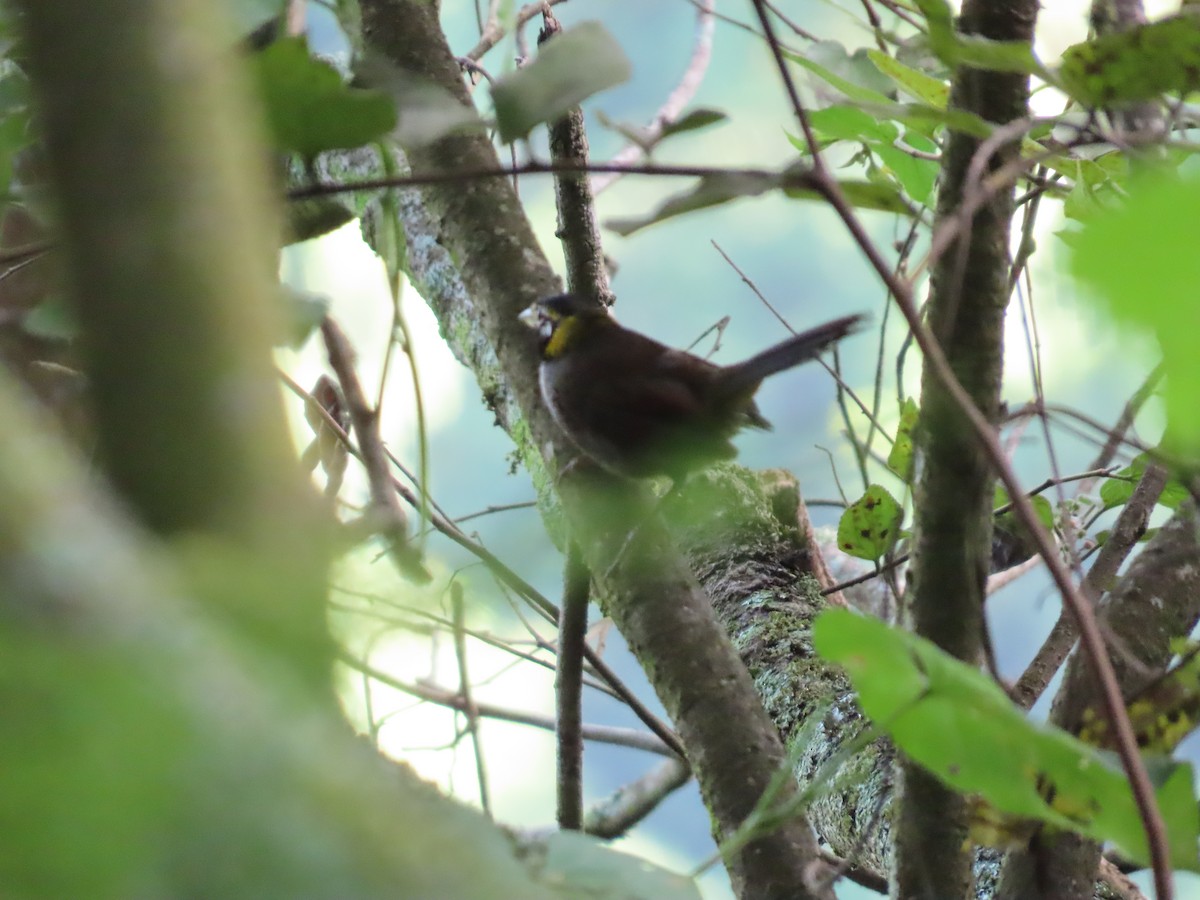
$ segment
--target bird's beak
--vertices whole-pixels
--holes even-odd
[[[539,329],[541,322],[541,316],[536,303],[531,305],[521,312],[518,317],[520,321],[529,327],[535,330]]]

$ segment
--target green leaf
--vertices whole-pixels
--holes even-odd
[[[1087,107],[1118,106],[1145,101],[1169,92],[1185,93],[1200,87],[1200,20],[1193,14],[1185,13],[1103,36],[1066,48],[1057,74],[1063,90]]]
[[[892,547],[896,540],[903,515],[901,505],[880,485],[871,485],[860,499],[849,506],[843,513],[839,522],[837,539],[839,549],[855,557],[868,560],[876,560]]]
[[[1098,215],[1117,206],[1118,198],[1110,191],[1101,191],[1078,176],[1063,203],[1064,216],[1075,221],[1086,222]]]
[[[333,67],[310,56],[304,38],[279,39],[251,58],[258,80],[274,142],[280,150],[311,157],[323,151],[359,147],[388,133],[396,126],[396,110],[391,100],[383,94],[348,87]]]
[[[783,176],[771,173],[757,174],[732,172],[728,173],[717,173],[703,177],[692,189],[669,198],[648,216],[609,220],[605,225],[618,234],[625,236],[653,224],[684,213],[722,204],[742,197],[757,196],[769,190],[779,187]]]
[[[1039,494],[1028,498],[1036,516],[1043,526],[1049,530],[1054,529],[1054,510],[1050,502],[1043,496]],[[994,492],[993,509],[998,510],[1009,505],[1011,501],[1010,495],[1002,485],[997,485]],[[1005,518],[1011,517],[1015,526],[1016,522],[1015,512],[1011,509],[1000,515]]]
[[[839,608],[823,612],[814,623],[814,646],[822,657],[844,667],[852,680],[862,708],[876,726],[888,732],[899,748],[957,792],[980,795],[1002,813],[1034,819],[1099,840],[1114,842],[1126,856],[1144,864],[1148,861],[1148,846],[1129,784],[1113,755],[1086,744],[1059,729],[1030,721],[991,679],[975,668],[949,656],[925,640],[892,628],[878,620]],[[1192,790],[1191,766],[1166,762],[1166,769],[1154,768],[1160,775],[1156,797],[1167,824],[1172,865],[1192,870],[1198,869],[1196,845],[1200,826]]]
[[[507,143],[527,136],[536,125],[555,119],[594,94],[629,80],[631,68],[624,51],[603,25],[593,21],[579,24],[557,35],[543,45],[534,61],[527,66],[497,80],[491,89],[500,140]]]
[[[911,479],[911,469],[914,450],[914,435],[918,420],[919,408],[915,400],[911,398],[906,398],[901,409],[900,420],[895,439],[887,459],[887,467],[909,484]]]
[[[883,143],[871,144],[872,149],[913,200],[923,204],[931,197],[940,169],[939,164],[933,160],[918,158],[898,147]],[[905,136],[911,142],[929,144],[920,136],[911,133]]]
[[[980,138],[986,138],[994,131],[994,127],[976,114],[958,109],[945,109],[925,104],[894,104],[893,118],[928,135],[930,125],[941,125],[958,132]],[[873,109],[868,106],[864,109]]]
[[[1195,335],[1200,333],[1200,303],[1196,303],[1196,291],[1200,281],[1200,253],[1196,252],[1195,223],[1200,220],[1200,178],[1182,179],[1160,173],[1148,173],[1126,184],[1127,199],[1121,208],[1087,220],[1074,243],[1070,266],[1078,279],[1091,287],[1119,321],[1154,332],[1161,346],[1166,377],[1163,393],[1167,417],[1166,449],[1186,455],[1200,451],[1200,419],[1195,400],[1200,394],[1200,357],[1195,348]]]
[[[887,87],[886,79],[875,79],[873,84],[865,86],[861,83],[864,79],[861,72],[851,70],[851,59],[840,45],[833,42],[820,42],[810,47],[810,57],[784,51],[784,57],[809,70],[852,100],[861,102],[887,104],[892,100],[884,91]],[[835,67],[842,71],[834,71]]]
[[[992,71],[1034,75],[1049,78],[1049,73],[1034,54],[1031,45],[1022,41],[997,41],[970,35],[959,35],[954,46],[954,53],[957,64]]]
[[[600,110],[596,114],[601,124],[616,131],[647,154],[668,138],[678,134],[703,129],[728,120],[728,116],[719,110],[699,108],[689,112],[672,122],[666,123],[658,134],[654,135],[643,127],[612,120]]]
[[[1024,41],[996,41],[974,35],[960,34],[955,30],[952,11],[946,0],[916,0],[917,5],[925,16],[929,27],[929,45],[939,59],[951,66],[963,65],[987,70],[1025,74],[1036,74],[1050,81],[1050,75],[1033,54],[1031,46]]]
[[[69,341],[74,340],[80,336],[79,322],[73,308],[64,294],[57,290],[50,293],[32,310],[23,319],[24,329],[33,335],[60,341],[64,340]]]
[[[26,76],[18,69],[14,68],[0,77],[0,194],[9,194],[13,175],[13,162],[18,153],[30,144],[29,86]]]
[[[899,131],[891,122],[881,121],[857,106],[840,104],[813,111],[809,115],[810,124],[817,136],[830,140],[877,141],[889,141],[894,140]],[[794,139],[791,143],[803,152],[807,152],[807,147],[801,139]]]
[[[846,140],[861,142],[878,156],[887,170],[887,176],[898,181],[915,201],[924,202],[930,195],[938,173],[938,164],[930,160],[919,159],[895,145],[900,130],[892,122],[878,119],[857,106],[837,105],[810,113],[810,123],[816,135],[825,141]],[[897,204],[894,195],[882,199],[883,205],[873,205],[869,207],[908,214],[908,208],[901,202]],[[907,138],[922,149],[937,150],[936,146],[922,135],[910,133]],[[787,138],[802,154],[807,154],[809,149],[805,141],[788,133]]]
[[[1099,492],[1105,511],[1128,503],[1137,484],[1141,479],[1150,460],[1149,454],[1143,452],[1133,459],[1130,464],[1112,475],[1101,484]],[[1174,510],[1190,496],[1187,488],[1174,478],[1169,478],[1156,504]]]
[[[847,201],[853,206],[858,208],[899,214],[911,217],[915,214],[896,188],[892,185],[851,179],[839,179],[838,184]],[[795,184],[787,184],[784,188],[785,195],[794,199],[815,200],[824,200],[823,196],[815,190]]]
[[[465,105],[448,91],[421,75],[401,69],[378,53],[368,53],[356,66],[356,78],[369,87],[376,88],[390,96],[396,108],[396,125],[392,132],[393,137],[404,147],[419,147],[427,145],[449,133],[473,129],[482,129],[483,124],[473,106]]]
[[[906,93],[925,104],[938,109],[946,109],[949,95],[949,84],[907,66],[881,51],[871,49],[867,51],[868,57],[880,71]]]
[[[660,140],[677,134],[709,127],[728,120],[728,115],[721,111],[709,108],[698,108],[689,111],[674,121],[666,125],[662,130]]]

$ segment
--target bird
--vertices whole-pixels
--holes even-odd
[[[737,364],[720,366],[685,351],[672,348],[619,324],[601,304],[580,295],[565,293],[537,300],[520,314],[520,320],[537,331],[540,354],[539,379],[541,394],[554,419],[585,457],[606,470],[627,480],[667,476],[678,486],[691,472],[737,456],[731,438],[743,428],[772,429],[752,398],[766,377],[815,358],[822,350],[854,332],[865,316],[847,315],[791,337]]]

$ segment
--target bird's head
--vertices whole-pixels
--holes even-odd
[[[537,300],[522,312],[519,317],[526,325],[536,330],[539,337],[539,345],[544,359],[554,359],[565,353],[593,324],[613,322],[606,307],[588,298],[574,294],[561,294]]]

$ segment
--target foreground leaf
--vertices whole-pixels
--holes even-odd
[[[352,88],[346,85],[337,71],[327,64],[311,57],[304,38],[285,38],[274,42],[252,57],[275,145],[281,150],[310,157],[324,151],[359,147],[388,133],[396,125],[396,110],[390,99],[379,92]]]
[[[1101,841],[1113,841],[1125,855],[1143,864],[1148,861],[1148,846],[1129,784],[1113,754],[1094,748],[1059,729],[1029,721],[992,680],[973,667],[952,658],[927,641],[844,609],[829,609],[814,624],[814,645],[822,657],[843,666],[853,681],[862,708],[876,726],[887,731],[900,749],[958,792],[980,795],[1000,813],[1033,819]],[[1172,865],[1197,871],[1197,841],[1200,833],[1190,765],[1165,761],[1152,767],[1158,803],[1167,825]]]
[[[723,204],[740,198],[757,196],[779,188],[791,199],[823,200],[823,196],[808,183],[807,170],[797,165],[778,173],[746,171],[715,172],[702,178],[690,189],[670,197],[655,210],[644,216],[608,220],[604,225],[616,233],[626,236],[646,227],[682,214]],[[898,190],[889,185],[855,180],[842,180],[838,184],[849,202],[859,208],[909,215],[911,211]]]
[[[726,172],[704,176],[692,189],[669,198],[658,209],[646,216],[611,220],[605,224],[616,233],[625,236],[648,226],[684,213],[726,203],[737,198],[756,196],[780,186],[782,177],[774,173]]]
[[[537,125],[555,119],[594,94],[629,80],[631,68],[623,49],[603,25],[595,21],[582,23],[557,35],[541,48],[536,59],[527,66],[497,80],[492,91],[500,140],[505,144],[524,137]]]
[[[1200,22],[1194,14],[1185,13],[1073,45],[1064,52],[1058,74],[1062,87],[1074,98],[1089,107],[1121,105],[1145,101],[1169,92],[1186,92],[1200,87]]]
[[[1200,179],[1152,173],[1126,183],[1127,198],[1123,205],[1087,221],[1073,243],[1072,268],[1077,278],[1089,285],[1119,321],[1153,331],[1161,346],[1166,376],[1163,389],[1168,423],[1163,445],[1171,452],[1190,455],[1200,451],[1200,421],[1195,400],[1200,394],[1200,358],[1195,349],[1195,335],[1200,332],[1200,306],[1196,302],[1196,286],[1200,284],[1200,253],[1196,253],[1195,224],[1200,218]]]
[[[1048,73],[1034,55],[1029,43],[1021,41],[997,41],[956,31],[952,11],[946,0],[916,0],[929,25],[929,41],[934,53],[949,66],[962,65],[994,71],[1036,75],[1047,77]]]

